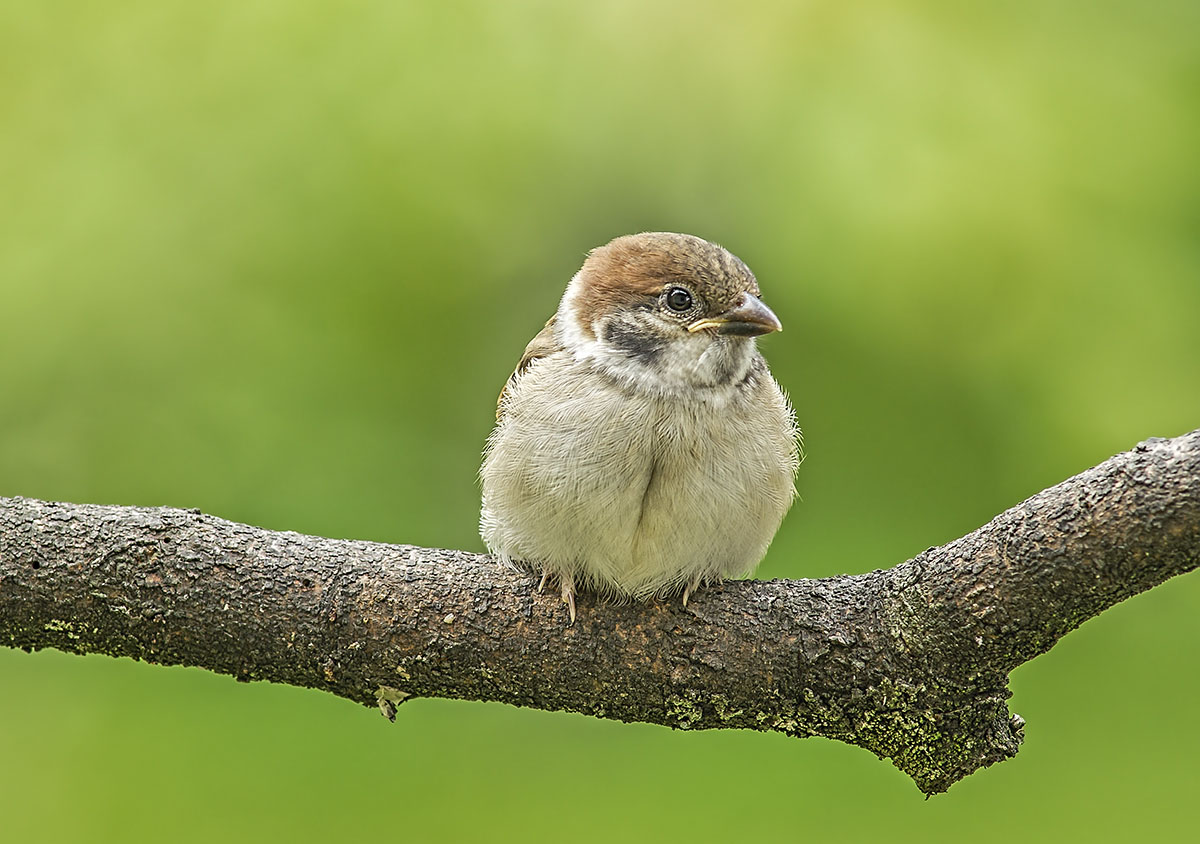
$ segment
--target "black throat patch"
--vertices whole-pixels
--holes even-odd
[[[665,347],[665,341],[648,332],[642,327],[617,319],[611,319],[604,322],[602,329],[602,339],[606,343],[645,365],[651,366],[660,358]]]

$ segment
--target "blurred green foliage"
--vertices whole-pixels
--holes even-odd
[[[787,330],[763,345],[807,432],[801,494],[759,576],[818,576],[883,567],[971,529],[1022,498],[1151,435],[1173,435],[1200,426],[1199,6],[1194,2],[691,2],[207,2],[17,0],[0,8],[0,494],[89,502],[194,506],[241,522],[324,535],[478,549],[476,469],[499,387],[588,248],[633,230],[679,229],[722,242],[749,263]],[[0,650],[0,837],[7,841],[512,840],[1182,840],[1197,825],[1200,583],[1193,574],[1108,612],[1014,675],[1014,708],[1030,721],[1023,753],[928,802],[891,766],[846,745],[743,733],[694,734],[481,704],[416,700],[391,727],[376,714],[323,694],[111,659]]]

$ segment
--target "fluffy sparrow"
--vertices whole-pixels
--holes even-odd
[[[756,347],[755,337],[782,329],[777,316],[761,301],[757,280],[743,262],[721,247],[685,233],[645,233],[618,238],[592,251],[567,288],[555,315],[530,343],[499,398],[496,425],[488,441],[481,470],[482,490],[481,535],[490,550],[504,560],[556,578],[574,621],[576,588],[634,600],[683,592],[683,602],[701,583],[749,573],[762,558],[793,498],[799,436],[792,409]]]

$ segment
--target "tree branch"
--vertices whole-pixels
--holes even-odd
[[[395,715],[396,704],[417,696],[487,700],[683,728],[743,728],[836,738],[889,758],[927,793],[939,792],[973,771],[1017,753],[1023,721],[1008,712],[1008,673],[1105,608],[1200,565],[1200,430],[1171,440],[1149,440],[1006,511],[978,530],[886,571],[816,580],[732,582],[702,591],[685,609],[678,602],[607,606],[582,595],[579,622],[571,628],[558,598],[534,593],[536,578],[504,570],[483,554],[320,538],[258,529],[186,510],[64,504],[0,498],[0,643],[26,649],[47,647],[201,667],[238,677],[322,689]]]

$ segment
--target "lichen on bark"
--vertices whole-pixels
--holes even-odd
[[[235,677],[323,689],[396,717],[396,707],[415,696],[487,700],[688,729],[740,728],[826,736],[867,748],[907,772],[927,795],[1018,751],[1025,723],[1007,707],[1009,671],[1053,646],[1062,635],[1121,600],[1200,565],[1200,430],[1171,440],[1149,440],[1008,510],[977,530],[887,570],[816,580],[731,582],[702,592],[689,602],[601,605],[583,595],[574,627],[555,597],[537,594],[535,579],[503,569],[488,555],[305,536],[259,529],[187,510],[64,504],[17,498],[0,499],[0,644],[27,649],[49,648],[203,667]]]

